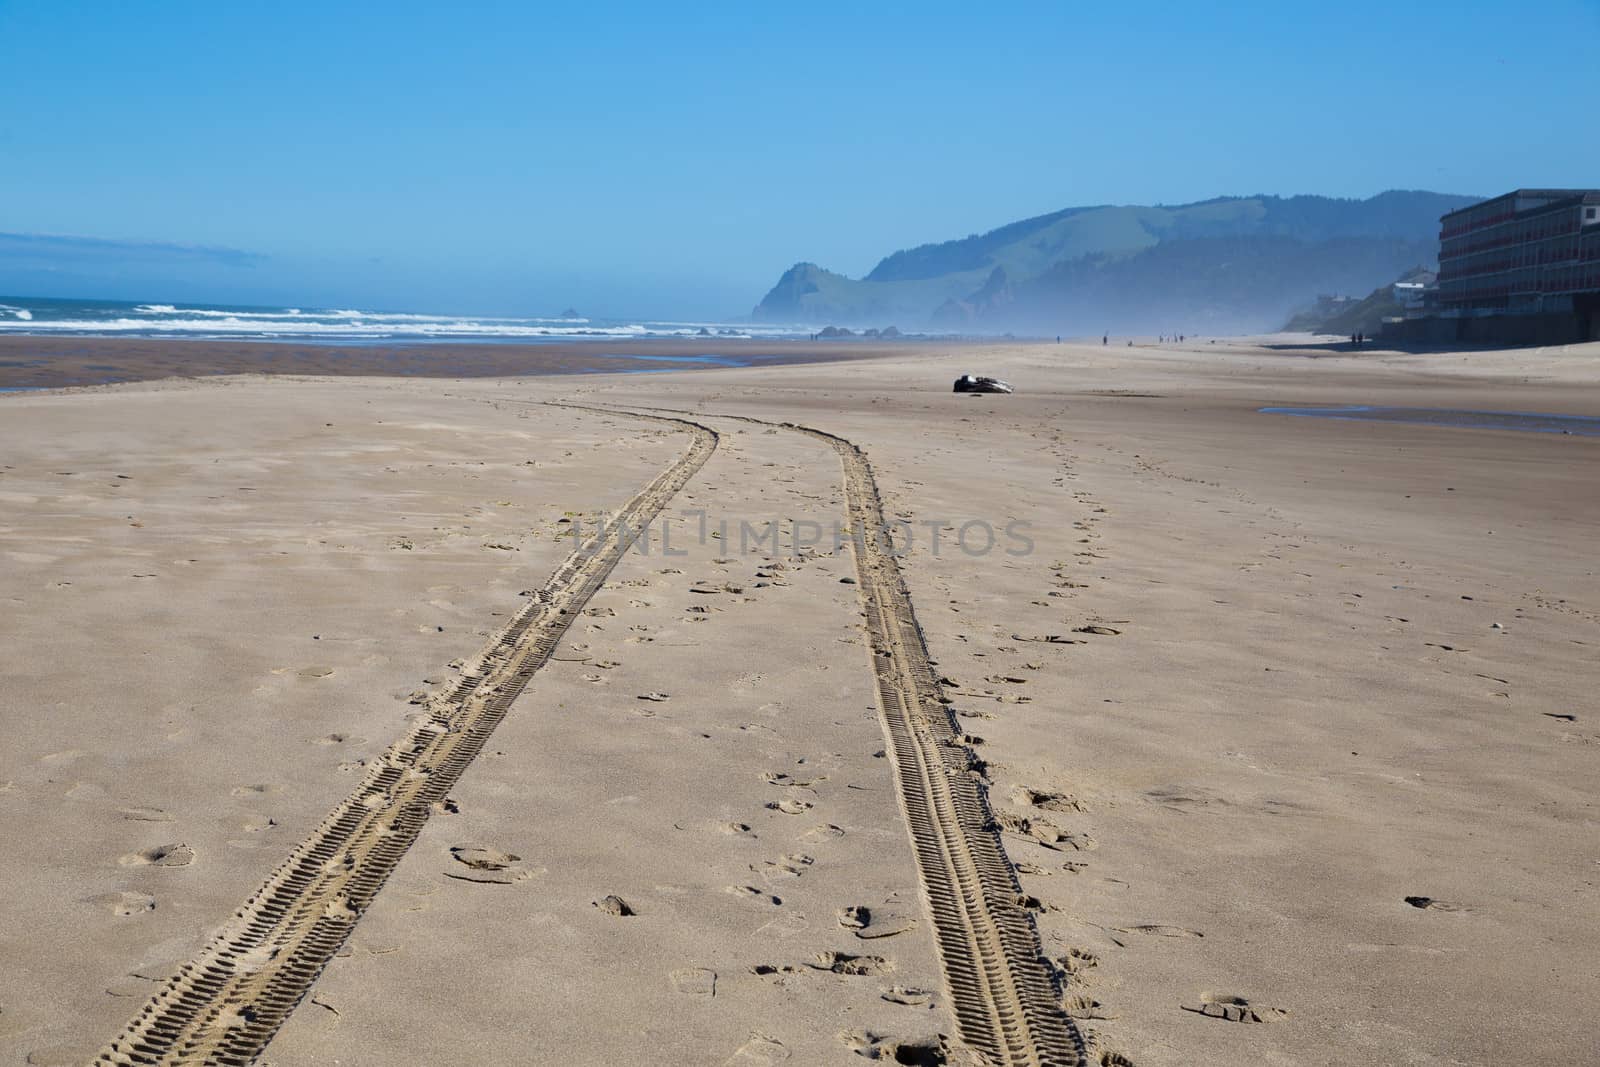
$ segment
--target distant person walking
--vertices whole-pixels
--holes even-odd
[[[1103,335],[1102,341],[1103,345],[1108,345],[1109,341],[1109,337],[1107,333],[1107,335]]]

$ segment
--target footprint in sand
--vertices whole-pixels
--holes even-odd
[[[1093,995],[1086,993],[1076,993],[1064,997],[1062,1003],[1063,1009],[1069,1017],[1079,1020],[1111,1020],[1118,1017],[1108,1012],[1104,1005]]]
[[[1197,1002],[1179,1005],[1185,1010],[1220,1020],[1247,1023],[1262,1023],[1280,1020],[1290,1013],[1284,1009],[1263,1007],[1251,1004],[1246,998],[1237,995],[1202,992]]]
[[[814,862],[814,858],[804,854],[790,854],[775,860],[765,861],[761,872],[763,879],[769,881],[775,878],[799,878]]]
[[[1083,813],[1086,809],[1077,799],[1067,794],[1021,786],[1013,791],[1013,802],[1020,805],[1036,807],[1045,810]]]
[[[777,906],[782,906],[782,898],[757,887],[745,885],[726,886],[725,893]]]
[[[356,744],[365,743],[365,739],[337,732],[310,739],[310,743],[321,745]]]
[[[1080,985],[1087,981],[1086,972],[1097,967],[1099,960],[1097,955],[1090,951],[1072,947],[1062,956],[1053,961],[1066,986]]]
[[[105,990],[108,995],[121,998],[147,999],[159,986],[158,982],[142,975],[131,974],[110,983]]]
[[[790,1058],[790,1051],[780,1042],[764,1034],[752,1033],[747,1041],[725,1062],[724,1067],[771,1067]]]
[[[1459,903],[1423,896],[1408,896],[1404,898],[1404,902],[1414,908],[1421,910],[1433,910],[1445,912],[1461,912],[1469,910],[1466,906]]]
[[[897,1039],[862,1029],[852,1029],[840,1032],[837,1036],[841,1043],[859,1056],[869,1060],[897,1064],[922,1065],[942,1065],[950,1062],[943,1042],[938,1038]]]
[[[360,915],[343,894],[337,896],[323,907],[323,915],[328,919],[341,922],[354,922]]]
[[[120,891],[91,898],[90,902],[106,907],[117,917],[131,917],[146,914],[155,910],[157,903],[156,898],[148,894],[130,891]]]
[[[816,954],[807,964],[814,969],[842,975],[857,976],[876,976],[886,974],[894,970],[894,964],[882,957],[874,955],[857,955],[830,950]]]
[[[321,665],[314,665],[303,668],[296,672],[298,677],[311,679],[312,678],[323,678],[331,675],[335,672],[332,667]]]
[[[813,805],[809,802],[795,798],[786,798],[779,801],[769,802],[763,807],[791,815],[798,815],[810,809]]]
[[[909,1006],[922,1006],[930,1003],[933,998],[932,992],[918,988],[899,985],[893,985],[883,990],[880,994],[881,999],[893,1003]]]
[[[118,861],[125,866],[144,866],[177,867],[190,865],[196,859],[193,850],[183,843],[173,843],[160,845],[124,856]]]
[[[1057,906],[1042,902],[1038,897],[1025,893],[1018,893],[1013,896],[1013,901],[1016,906],[1026,911],[1039,913],[1052,912],[1060,910]]]
[[[680,968],[669,973],[669,981],[673,989],[678,993],[709,998],[714,996],[717,976],[716,972],[705,968]]]
[[[483,884],[513,884],[532,876],[532,872],[520,863],[521,857],[483,844],[469,843],[450,847],[449,853],[455,864],[443,872],[449,878]]]
[[[1113,928],[1118,932],[1127,933],[1136,933],[1154,936],[1177,938],[1204,938],[1204,933],[1186,928],[1162,924],[1142,924],[1133,926]]]
[[[32,1050],[27,1054],[25,1062],[32,1067],[76,1067],[95,1058],[96,1052],[94,1046],[84,1043],[47,1046]]]
[[[1065,831],[1043,819],[1031,819],[1011,811],[1003,809],[995,813],[994,822],[1002,830],[1030,838],[1038,844],[1054,851],[1091,851],[1098,845],[1089,835],[1079,832]]]
[[[283,786],[267,783],[261,783],[236,787],[231,791],[233,796],[240,797],[260,796],[278,793],[283,791]]]
[[[841,926],[852,930],[858,939],[873,940],[895,936],[915,928],[918,922],[917,918],[908,912],[899,910],[891,906],[871,907],[864,905],[854,905],[842,909],[838,914],[838,921]]]

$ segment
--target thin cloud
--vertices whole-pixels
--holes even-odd
[[[227,247],[185,244],[170,242],[135,241],[91,237],[13,232],[0,232],[0,259],[9,260],[11,265],[109,265],[117,263],[164,264],[209,264],[251,268],[266,261],[267,257],[261,254]]]

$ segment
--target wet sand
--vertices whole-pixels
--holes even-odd
[[[762,366],[869,358],[905,352],[898,345],[855,342],[754,341],[711,338],[684,340],[599,340],[549,344],[429,343],[324,344],[293,342],[0,335],[0,390],[61,388],[113,383],[232,375],[375,376],[449,378],[625,372],[646,373],[719,364]]]
[[[414,695],[439,691],[564,556],[563,520],[614,508],[686,448],[685,434],[642,421],[540,405],[550,399],[689,410],[722,440],[668,508],[676,557],[628,553],[404,857],[338,956],[266,1052],[266,1062],[850,1063],[926,1050],[959,1034],[890,772],[850,554],[744,551],[694,518],[829,520],[845,507],[838,457],[813,439],[719,415],[811,424],[865,448],[889,514],[912,524],[903,570],[932,654],[987,778],[989,802],[1074,1021],[1098,1062],[1150,1064],[1587,1062],[1600,935],[1595,915],[1600,601],[1590,547],[1600,539],[1599,440],[1503,430],[1267,416],[1259,407],[1353,405],[1600,415],[1600,348],[1298,359],[1242,344],[1193,350],[997,345],[816,367],[461,382],[221,379],[0,399],[5,706],[12,739],[0,764],[5,838],[23,859],[0,873],[6,974],[0,987],[0,1056],[81,1063],[114,1036],[177,963],[190,958],[416,715]],[[954,538],[1022,522],[1033,551],[968,554]],[[965,370],[1010,378],[1016,396],[953,396],[948,381]],[[853,907],[912,922],[872,940],[848,922]]]

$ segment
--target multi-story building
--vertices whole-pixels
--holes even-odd
[[[1438,295],[1441,312],[1444,316],[1571,315],[1589,303],[1584,297],[1600,294],[1600,190],[1550,189],[1520,189],[1445,215],[1441,220]]]

